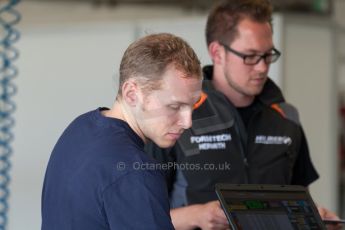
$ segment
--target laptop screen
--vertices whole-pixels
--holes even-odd
[[[218,189],[218,196],[221,196],[221,201],[223,209],[224,209],[231,224],[234,229],[253,230],[275,229],[279,230],[312,229],[324,229],[323,225],[309,194],[303,187],[295,186],[284,186],[285,190],[277,186],[267,186],[257,185],[257,189],[252,185],[242,185],[239,190],[238,185],[235,189],[230,186],[224,186]]]

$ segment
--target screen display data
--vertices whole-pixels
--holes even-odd
[[[237,229],[250,230],[265,230],[270,229],[281,230],[324,229],[320,225],[314,212],[307,194],[302,192],[286,192],[276,191],[270,192],[252,191],[248,192],[242,191],[226,191],[222,191],[227,206],[226,208],[232,220]]]

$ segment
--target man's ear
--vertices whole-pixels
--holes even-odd
[[[122,97],[125,102],[130,106],[136,106],[136,105],[138,101],[138,97],[139,89],[137,84],[134,80],[130,79],[129,78],[122,86]]]
[[[209,44],[208,49],[209,54],[214,64],[221,64],[224,58],[224,54],[225,55],[223,47],[216,41],[214,41]]]

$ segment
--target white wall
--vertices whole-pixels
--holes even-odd
[[[335,33],[332,22],[324,18],[311,18],[291,16],[286,18],[284,36],[285,40],[284,79],[284,90],[287,100],[293,104],[298,108],[300,116],[309,144],[312,159],[316,168],[320,175],[320,178],[310,186],[313,197],[318,203],[334,211],[338,210],[338,174],[337,127],[338,123],[337,116],[337,93],[335,63]]]

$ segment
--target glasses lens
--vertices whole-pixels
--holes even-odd
[[[253,65],[257,64],[260,60],[261,58],[261,56],[255,55],[251,55],[249,56],[245,56],[244,59],[244,63],[248,65]]]
[[[267,64],[268,63],[273,63],[277,61],[279,59],[280,55],[279,53],[274,53],[271,55],[266,56],[265,60]]]
[[[244,64],[251,65],[255,65],[259,63],[261,59],[264,59],[265,63],[268,64],[276,62],[279,58],[281,54],[280,53],[280,52],[274,49],[273,52],[274,53],[269,53],[262,55],[247,55],[243,56],[244,62]]]

